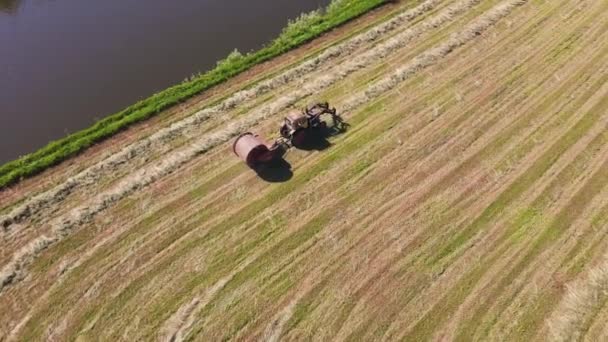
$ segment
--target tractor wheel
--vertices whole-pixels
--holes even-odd
[[[301,146],[305,143],[306,139],[306,130],[302,129],[297,131],[293,134],[291,141],[292,139],[292,145],[296,147]]]

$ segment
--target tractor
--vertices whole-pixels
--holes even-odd
[[[280,136],[274,143],[268,143],[256,134],[249,132],[241,134],[234,143],[233,148],[234,153],[244,161],[249,166],[254,169],[261,165],[269,163],[285,153],[285,151],[293,146],[298,147],[307,137],[314,130],[327,129],[327,123],[322,120],[322,116],[327,114],[330,115],[333,121],[333,128],[342,131],[347,126],[337,112],[335,108],[331,108],[327,102],[315,104],[300,111],[296,110],[287,114],[282,125],[279,130]]]

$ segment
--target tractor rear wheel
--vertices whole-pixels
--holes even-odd
[[[301,146],[305,143],[306,137],[306,130],[302,129],[297,131],[292,135],[292,145],[296,147]]]

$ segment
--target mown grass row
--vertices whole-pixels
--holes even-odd
[[[279,36],[267,46],[257,51],[242,55],[237,50],[223,60],[212,70],[158,93],[96,123],[91,127],[69,135],[62,139],[54,141],[37,151],[0,166],[0,189],[16,183],[22,179],[39,173],[81,152],[87,148],[123,130],[133,124],[149,118],[168,108],[223,82],[232,77],[251,68],[257,64],[264,62],[303,44],[336,27],[388,2],[387,0],[335,0],[323,11],[314,11],[303,15],[288,25]]]

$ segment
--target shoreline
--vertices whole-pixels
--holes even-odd
[[[217,86],[232,78],[244,73],[256,66],[269,61],[305,44],[322,35],[390,2],[385,0],[343,1],[334,0],[327,8],[304,14],[289,24],[278,37],[262,49],[243,55],[236,51],[218,63],[217,67],[186,81],[166,89],[132,105],[117,113],[108,116],[89,127],[49,143],[36,151],[16,159],[0,165],[0,191],[27,178],[34,176],[79,154],[91,147],[117,134],[138,123],[144,122],[170,108]]]

